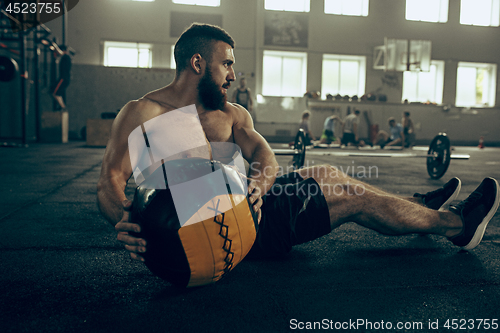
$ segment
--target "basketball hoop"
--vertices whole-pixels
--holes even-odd
[[[426,72],[430,71],[431,51],[431,41],[421,40],[392,39],[385,37],[384,40],[384,45],[376,46],[374,49],[374,58],[373,69],[380,69],[386,71],[408,71],[419,72],[424,71]]]

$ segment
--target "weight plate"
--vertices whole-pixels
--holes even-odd
[[[4,56],[0,56],[0,81],[3,82],[8,82],[14,79],[16,74],[18,70],[18,66],[14,59]]]
[[[433,179],[438,179],[442,177],[446,172],[449,166],[451,158],[451,146],[449,138],[447,137],[445,133],[440,133],[433,139],[429,147],[427,161],[427,169],[429,176]]]

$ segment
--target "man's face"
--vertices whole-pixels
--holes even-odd
[[[227,101],[227,91],[230,86],[231,81],[234,81],[235,77],[234,71],[232,67],[234,63],[234,57],[233,50],[229,44],[219,41],[214,44],[213,49],[212,60],[210,64],[207,63],[205,73],[198,85],[199,97],[201,102],[206,109],[213,110],[223,109]]]
[[[389,125],[391,128],[395,126],[395,122],[396,121],[392,120],[390,122],[389,120]]]
[[[246,84],[246,79],[241,79],[240,82],[240,86],[241,88],[245,88]]]

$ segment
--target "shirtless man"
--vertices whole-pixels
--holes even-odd
[[[103,162],[101,175],[98,185],[98,201],[101,212],[115,227],[118,232],[118,240],[123,243],[133,259],[143,261],[141,254],[146,251],[146,240],[132,236],[128,232],[140,232],[140,226],[130,221],[128,212],[130,204],[123,191],[132,173],[127,139],[132,130],[157,116],[188,105],[195,105],[207,140],[211,142],[233,142],[240,146],[243,156],[252,166],[248,176],[253,180],[248,186],[250,200],[255,211],[259,211],[259,231],[251,254],[264,255],[278,255],[288,253],[293,245],[302,243],[322,236],[344,223],[352,221],[387,235],[399,235],[411,233],[428,233],[449,237],[453,243],[466,249],[470,249],[478,245],[482,238],[486,226],[498,207],[498,183],[493,178],[486,178],[467,200],[448,210],[448,206],[457,196],[460,189],[460,181],[455,177],[442,188],[424,195],[418,194],[411,198],[397,197],[348,176],[328,165],[308,167],[276,179],[278,164],[267,142],[255,131],[249,114],[243,107],[226,102],[228,88],[235,77],[234,70],[233,40],[223,29],[209,25],[193,25],[181,35],[175,46],[176,76],[172,83],[126,105],[115,119]],[[294,183],[284,187],[281,183]],[[304,184],[308,190],[303,192]]]
[[[247,111],[239,105],[227,103],[227,91],[231,82],[235,80],[233,65],[235,60],[233,53],[234,41],[225,31],[206,25],[194,25],[178,40],[175,55],[177,66],[175,79],[170,85],[147,94],[141,99],[129,102],[119,113],[113,124],[111,135],[103,161],[101,175],[98,185],[98,203],[103,216],[119,230],[118,239],[126,244],[127,250],[144,250],[145,241],[136,239],[128,235],[128,231],[139,231],[139,226],[128,222],[128,213],[124,213],[124,209],[130,205],[124,193],[125,187],[132,173],[128,145],[128,137],[133,130],[147,121],[165,113],[194,103],[206,137],[210,142],[235,142],[241,149],[244,158],[260,168],[254,168],[249,177],[254,180],[248,187],[252,194],[250,198],[255,210],[259,210],[262,204],[261,193],[266,193],[274,182],[277,172],[259,172],[259,170],[277,169],[278,165],[270,147],[263,137],[254,130],[252,121]],[[202,156],[186,155],[182,157],[204,157]],[[133,252],[132,258],[138,258]]]
[[[413,122],[411,118],[410,117],[410,112],[408,111],[404,111],[403,114],[402,121],[401,123],[403,127],[403,132],[405,140],[405,147],[409,147],[410,148],[414,145],[415,137],[415,131]]]

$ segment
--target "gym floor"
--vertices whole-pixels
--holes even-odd
[[[489,326],[500,320],[500,216],[498,212],[489,225],[482,243],[470,252],[462,251],[443,238],[435,236],[411,235],[400,237],[388,237],[350,223],[315,241],[295,247],[288,259],[261,261],[244,260],[224,279],[210,286],[186,290],[176,288],[154,276],[141,263],[133,263],[116,239],[116,232],[99,214],[96,204],[96,188],[104,148],[86,148],[82,141],[65,144],[33,144],[26,148],[0,148],[0,166],[3,174],[0,207],[0,259],[2,270],[0,277],[0,326],[2,332],[284,332],[319,322],[326,328],[358,324],[358,331],[384,331],[391,325],[393,331],[451,331],[452,324],[464,331],[476,332],[481,319],[489,320]],[[432,181],[426,173],[425,159],[322,155],[317,149],[307,151],[306,165],[328,163],[346,170],[354,166],[356,176],[365,167],[364,181],[405,197],[435,189],[455,175],[464,183],[459,199],[464,199],[487,175],[500,179],[500,148],[456,147],[454,153],[471,155],[470,160],[452,160],[445,177]],[[290,158],[280,155],[277,160],[285,168]],[[127,192],[131,195],[135,187],[128,185]],[[449,318],[450,330],[444,326]],[[401,324],[407,329],[395,329]],[[488,321],[482,321],[484,329]]]

